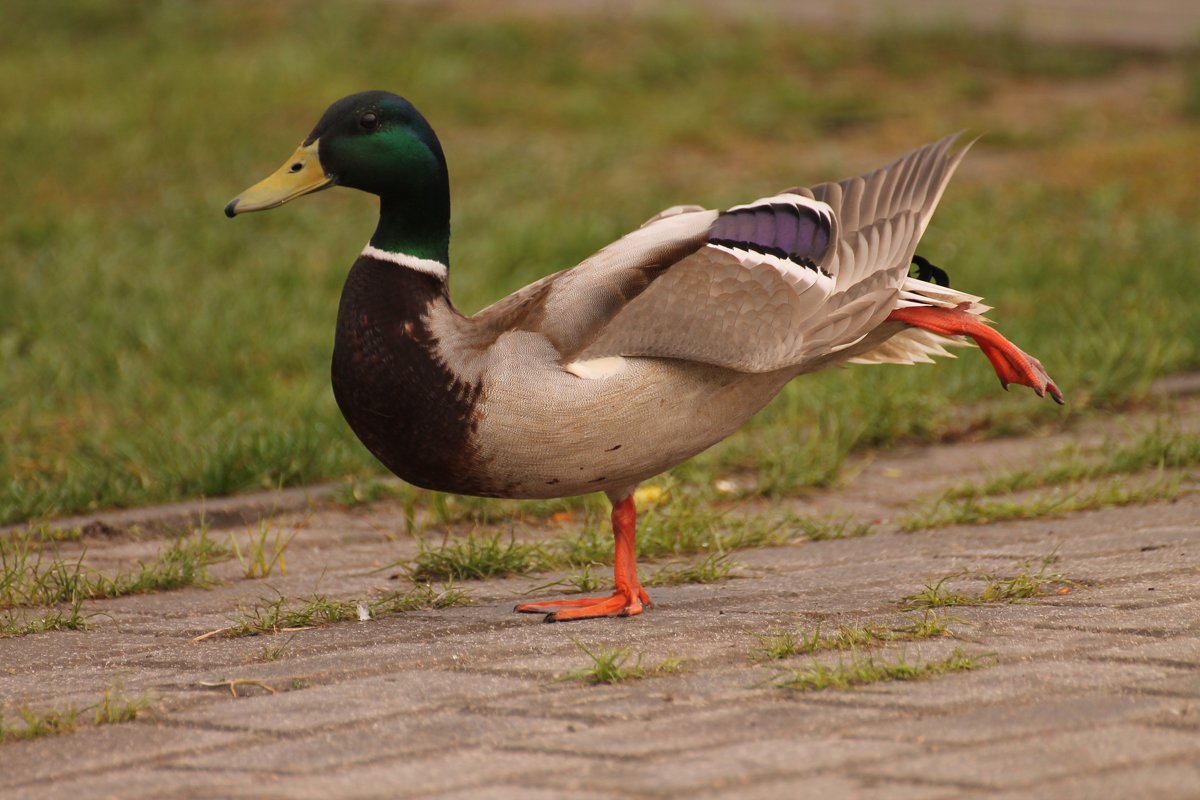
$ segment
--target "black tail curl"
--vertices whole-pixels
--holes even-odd
[[[933,283],[948,288],[950,287],[950,280],[947,272],[933,264],[923,257],[919,255],[914,255],[912,259],[912,264],[915,269],[909,274],[920,280]]]

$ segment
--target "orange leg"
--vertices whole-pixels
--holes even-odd
[[[651,605],[649,596],[641,585],[637,575],[635,542],[636,526],[636,511],[632,494],[613,505],[611,517],[615,540],[614,593],[607,597],[587,597],[519,604],[514,610],[521,613],[543,613],[547,615],[544,621],[549,622],[619,616],[632,616],[642,613],[644,607]]]
[[[888,318],[943,335],[964,335],[973,338],[990,362],[1005,389],[1012,383],[1029,386],[1041,397],[1048,393],[1059,405],[1064,403],[1063,395],[1037,359],[1023,352],[997,331],[962,309],[919,306],[895,309]]]

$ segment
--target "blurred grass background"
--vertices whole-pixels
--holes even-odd
[[[0,209],[0,523],[382,472],[341,421],[329,388],[328,368],[340,283],[375,224],[374,198],[345,191],[323,193],[271,213],[228,221],[220,211],[229,198],[279,166],[331,101],[351,92],[382,87],[410,97],[439,131],[450,162],[453,198],[452,291],[462,311],[473,311],[544,274],[569,266],[671,204],[733,205],[794,185],[847,177],[958,128],[984,133],[946,196],[919,252],[949,271],[954,285],[985,296],[1002,331],[1044,362],[1069,399],[1065,411],[1022,390],[1006,395],[977,351],[937,366],[853,368],[799,379],[741,433],[679,470],[689,482],[739,475],[761,492],[788,493],[833,481],[848,453],[905,441],[997,434],[1068,424],[1073,416],[1144,404],[1153,379],[1200,366],[1200,197],[1200,61],[1196,57],[1029,43],[1012,35],[898,28],[832,36],[769,18],[705,16],[670,7],[638,18],[455,12],[424,4],[328,2],[15,2],[6,3],[0,54]]]

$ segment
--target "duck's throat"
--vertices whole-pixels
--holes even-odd
[[[342,413],[359,439],[384,465],[406,481],[427,488],[468,493],[487,493],[475,476],[473,436],[477,425],[476,408],[481,388],[459,377],[442,357],[436,337],[430,332],[429,319],[436,314],[454,314],[446,295],[444,282],[434,275],[363,254],[355,264],[347,278],[339,310],[332,368],[333,391]]]
[[[371,246],[385,252],[410,255],[416,258],[438,262],[445,265],[449,265],[449,204],[437,198],[433,201],[415,202],[405,195],[381,196],[379,221],[370,241]]]

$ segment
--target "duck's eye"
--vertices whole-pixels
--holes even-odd
[[[359,125],[363,130],[370,131],[376,130],[380,124],[379,116],[375,112],[369,111],[362,114],[359,119]]]

